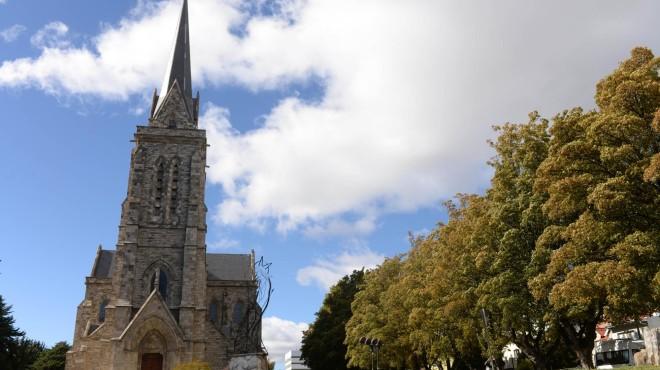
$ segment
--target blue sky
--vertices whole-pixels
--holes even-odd
[[[576,105],[591,108],[595,82],[614,68],[638,44],[660,51],[660,37],[655,20],[660,4],[651,1],[517,2],[366,1],[362,2],[292,0],[244,2],[237,0],[190,0],[193,83],[202,96],[201,125],[209,132],[210,151],[206,200],[209,210],[207,245],[212,252],[243,253],[253,249],[271,263],[275,293],[264,324],[264,337],[275,359],[295,344],[305,323],[311,322],[329,284],[351,269],[375,265],[385,257],[407,251],[407,232],[424,233],[446,217],[440,204],[457,192],[481,192],[488,184],[490,124],[525,120],[528,111],[538,109],[545,117]],[[152,89],[160,86],[173,36],[180,1],[59,1],[0,0],[0,109],[2,113],[0,219],[0,292],[12,306],[18,326],[33,338],[52,344],[60,340],[71,341],[76,307],[84,295],[84,277],[89,274],[97,245],[114,248],[121,203],[125,195],[132,136],[136,125],[144,123]]]

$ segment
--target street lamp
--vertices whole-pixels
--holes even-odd
[[[359,340],[359,343],[369,346],[371,351],[371,369],[374,370],[374,355],[375,353],[376,366],[375,370],[379,370],[379,350],[383,343],[380,339],[376,338],[361,337]]]

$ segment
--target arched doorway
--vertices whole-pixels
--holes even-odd
[[[145,335],[140,344],[140,370],[163,370],[164,366],[164,359],[163,355],[167,352],[165,338],[156,330],[152,330]]]
[[[163,356],[159,353],[143,353],[141,360],[141,370],[163,370]]]

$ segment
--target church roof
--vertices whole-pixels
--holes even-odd
[[[91,276],[97,278],[105,278],[110,277],[114,256],[115,251],[107,250],[103,250],[99,248]]]
[[[188,109],[192,111],[193,98],[192,94],[191,75],[190,46],[188,12],[188,7],[187,0],[184,0],[176,33],[176,37],[166,74],[155,108],[155,112],[159,109],[170,89],[174,86],[174,82],[177,81],[185,100]]]
[[[249,281],[254,280],[251,255],[247,254],[225,254],[207,253],[206,257],[208,277],[208,280],[221,280],[244,281]]]
[[[247,254],[227,254],[207,253],[207,266],[208,280],[249,281],[254,280],[251,255]],[[99,249],[94,264],[91,276],[95,278],[106,278],[111,277],[113,263],[115,251]]]

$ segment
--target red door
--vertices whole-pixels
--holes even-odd
[[[148,353],[142,355],[141,366],[141,370],[162,370],[163,362],[163,358],[161,354],[155,353]]]

